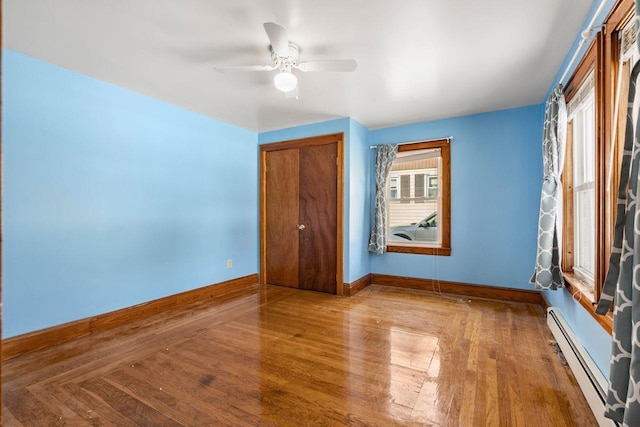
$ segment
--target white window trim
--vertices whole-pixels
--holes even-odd
[[[584,160],[584,147],[577,145],[579,138],[574,138],[574,157],[572,160],[574,164],[574,184],[573,193],[574,215],[574,238],[572,243],[574,250],[574,263],[573,272],[589,286],[593,289],[594,283],[594,272],[587,270],[584,266],[579,264],[581,259],[580,245],[581,235],[580,236],[581,228],[579,222],[580,215],[578,201],[580,195],[587,191],[595,189],[595,164],[591,166],[593,176],[587,177],[586,169],[584,165],[578,165],[577,160]],[[587,78],[567,107],[568,113],[568,120],[572,121],[579,117],[580,121],[579,126],[574,126],[574,132],[580,132],[583,136],[585,127],[584,113],[591,104],[595,115],[594,72],[592,71]],[[595,151],[595,135],[593,135],[593,148]],[[595,159],[595,152],[592,152],[590,158]],[[593,231],[594,235],[592,240],[595,245],[595,228]],[[593,214],[595,218],[595,206],[593,206],[594,211]],[[595,259],[592,262],[595,268]],[[579,155],[583,158],[578,159]],[[595,254],[595,248],[592,252]],[[595,132],[595,125],[593,129]]]

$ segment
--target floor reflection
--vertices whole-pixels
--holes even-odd
[[[418,291],[371,286],[350,298],[268,286],[196,303],[188,309],[173,311],[43,351],[6,361],[3,366],[3,425],[136,425],[331,426],[390,426],[423,425],[450,426],[505,425],[509,426],[596,425],[586,402],[548,344],[541,308],[530,305],[478,300],[458,300]]]

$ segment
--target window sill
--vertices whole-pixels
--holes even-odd
[[[418,254],[428,255],[447,256],[451,256],[451,248],[433,247],[402,246],[398,245],[387,245],[387,252]]]
[[[562,272],[566,283],[566,289],[583,308],[610,334],[612,334],[612,328],[613,324],[612,313],[610,312],[606,315],[600,315],[594,312],[597,304],[593,302],[593,293],[587,290],[581,279],[574,274],[569,272]]]

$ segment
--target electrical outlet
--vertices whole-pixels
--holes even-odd
[[[228,259],[227,262],[227,268],[230,269],[232,268],[232,259]]]

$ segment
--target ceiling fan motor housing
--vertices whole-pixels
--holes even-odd
[[[269,47],[271,54],[271,58],[281,71],[289,71],[297,65],[299,57],[299,50],[298,46],[290,42],[288,43],[289,49],[289,56],[287,57],[278,56],[271,45]]]

